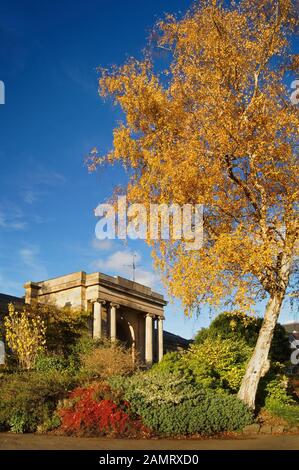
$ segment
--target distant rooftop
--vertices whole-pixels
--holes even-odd
[[[163,332],[164,344],[164,353],[175,351],[177,351],[181,349],[187,349],[193,342],[194,341],[190,339],[186,339],[178,335],[169,332],[164,330]]]
[[[8,304],[11,303],[19,305],[24,304],[25,302],[24,298],[22,298],[10,295],[0,293],[0,308],[3,309],[7,309]]]
[[[295,322],[286,324],[283,325],[289,337],[291,337],[291,341],[293,339],[299,340],[299,324],[298,322]]]
[[[299,324],[298,322],[294,322],[292,323],[285,324],[283,325],[285,329],[288,333],[295,333],[293,332],[299,333]]]

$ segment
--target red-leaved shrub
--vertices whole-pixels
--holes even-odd
[[[145,431],[139,418],[134,420],[130,415],[129,406],[127,402],[117,399],[117,403],[112,399],[114,398],[111,394],[110,388],[106,385],[101,384],[100,386],[92,386],[85,388],[78,388],[71,392],[67,401],[67,406],[58,410],[61,420],[61,431],[71,434],[126,436],[135,435]],[[111,397],[108,399],[109,393]]]

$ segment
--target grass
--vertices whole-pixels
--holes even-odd
[[[299,405],[293,404],[292,405],[282,404],[275,401],[273,401],[267,405],[267,409],[271,414],[280,418],[286,421],[289,425],[294,427],[297,426],[299,427]]]

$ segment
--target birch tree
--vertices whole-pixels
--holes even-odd
[[[95,149],[90,154],[90,168],[94,169],[105,163],[121,162],[129,171],[129,180],[125,192],[130,202],[155,203],[204,204],[204,244],[200,250],[186,251],[182,242],[164,240],[152,242],[156,266],[161,269],[171,294],[181,299],[187,315],[205,303],[218,307],[231,303],[235,308],[250,310],[262,299],[267,302],[262,327],[239,391],[239,397],[253,409],[258,384],[269,368],[268,352],[284,298],[291,293],[295,274],[296,248],[298,244],[298,107],[291,102],[291,77],[298,72],[298,56],[292,55],[290,43],[298,25],[296,2],[291,0],[246,0],[232,3],[208,0],[196,2],[183,18],[168,15],[155,26],[149,46],[141,60],[131,59],[121,66],[102,71],[99,81],[100,95],[111,98],[122,110],[124,119],[114,130],[113,147],[106,155]]]

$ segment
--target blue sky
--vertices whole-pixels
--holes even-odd
[[[96,243],[94,236],[96,221],[93,209],[111,195],[114,185],[125,181],[125,176],[121,168],[115,167],[90,175],[84,165],[84,157],[95,146],[105,151],[111,147],[112,130],[120,116],[111,103],[105,103],[98,97],[96,67],[123,63],[128,56],[138,56],[155,21],[166,12],[184,11],[190,4],[190,0],[132,0],[109,2],[103,0],[65,1],[0,0],[0,80],[4,81],[6,89],[6,103],[0,107],[0,292],[23,295],[23,283],[28,280],[39,280],[81,270],[88,272],[99,270],[109,274],[130,277],[132,271],[126,266],[131,260],[130,250],[136,250],[139,266],[136,273],[137,281],[152,285],[156,290],[161,290],[159,278],[153,270],[149,249],[141,242],[129,242],[127,246],[118,241],[107,243]],[[209,324],[209,314],[205,309],[199,318],[185,319],[177,301],[167,307],[166,329],[190,338],[200,327]],[[284,317],[290,316],[286,310]]]

